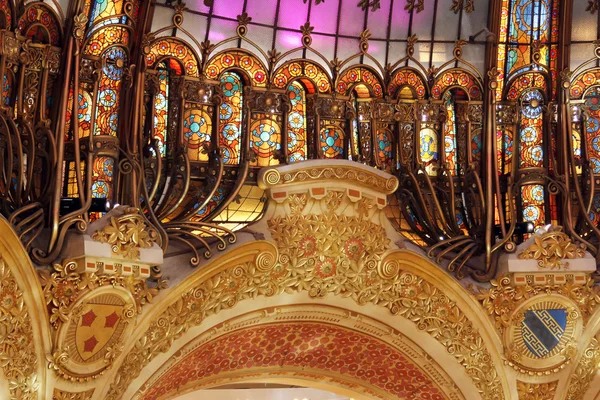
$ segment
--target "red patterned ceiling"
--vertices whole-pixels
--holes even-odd
[[[373,337],[346,328],[313,322],[293,322],[258,326],[236,331],[207,342],[189,353],[164,372],[145,393],[142,399],[146,400],[171,397],[176,391],[200,387],[204,384],[232,376],[254,372],[278,374],[284,371],[294,371],[332,378],[339,383],[346,382],[349,387],[360,381],[368,392],[388,393],[391,398],[405,398],[429,400],[443,400],[445,396],[434,381],[405,355],[397,349]]]

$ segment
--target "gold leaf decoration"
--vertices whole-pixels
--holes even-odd
[[[585,322],[600,303],[600,288],[594,285],[593,279],[589,277],[585,284],[579,285],[569,279],[565,285],[553,285],[549,284],[541,285],[512,285],[510,277],[504,276],[490,282],[491,288],[478,293],[477,297],[489,315],[493,317],[497,329],[501,334],[508,327],[510,316],[515,309],[525,301],[539,294],[558,294],[569,298],[577,304],[582,313]]]
[[[571,376],[568,385],[566,400],[578,400],[583,398],[596,374],[600,363],[600,345],[597,336],[591,340],[591,341],[581,357],[578,364]]]
[[[11,400],[33,400],[38,398],[37,363],[33,334],[32,322],[23,297],[23,292],[19,287],[11,271],[0,257],[0,365],[7,381]]]
[[[50,318],[53,327],[57,329],[60,324],[68,322],[70,313],[77,310],[72,310],[72,306],[77,300],[90,291],[103,286],[121,287],[128,290],[136,301],[137,313],[141,312],[141,308],[145,303],[150,303],[159,290],[148,286],[145,280],[138,279],[133,276],[110,275],[91,273],[78,273],[76,262],[68,262],[63,265],[59,264],[54,265],[53,271],[43,270],[39,272],[42,287],[46,302],[49,306]],[[123,314],[129,318],[134,314],[134,309]]]
[[[392,314],[402,316],[441,343],[465,369],[484,399],[497,400],[504,398],[502,385],[482,336],[458,305],[433,284],[414,274],[401,269],[401,264],[393,259],[386,262],[382,255],[389,249],[389,241],[383,227],[371,222],[366,211],[357,210],[354,217],[328,212],[322,215],[303,215],[299,213],[274,218],[268,221],[270,230],[279,250],[278,263],[268,262],[269,268],[258,268],[257,262],[246,262],[223,269],[219,268],[217,272],[181,296],[153,321],[147,331],[140,337],[124,359],[109,390],[107,400],[119,400],[130,384],[156,356],[169,350],[171,344],[192,327],[197,326],[207,317],[234,306],[241,301],[262,296],[268,297],[286,293],[307,292],[310,296],[318,298],[334,295],[351,299],[360,305],[374,304],[387,308]]]
[[[553,400],[556,392],[558,381],[551,382],[547,383],[541,383],[541,384],[517,381],[517,387],[519,398],[519,400]]]
[[[53,400],[91,400],[94,390],[90,390],[83,392],[71,392],[65,391],[58,389],[54,389]]]
[[[156,232],[148,228],[143,221],[143,217],[134,209],[130,209],[125,215],[117,218],[111,216],[110,223],[103,228],[92,235],[92,239],[102,243],[110,243],[113,254],[121,256],[125,258],[137,260],[140,256],[140,248],[151,248],[156,238]]]
[[[521,252],[517,257],[521,259],[531,259],[538,260],[539,267],[553,269],[568,268],[569,263],[562,260],[569,259],[583,258],[585,255],[585,245],[578,243],[573,243],[570,237],[561,231],[559,226],[558,230],[554,230],[543,234],[534,236],[534,242],[526,249]]]

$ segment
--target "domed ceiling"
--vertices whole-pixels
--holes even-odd
[[[476,35],[487,27],[488,13],[488,2],[469,0],[439,0],[435,1],[411,0],[214,0],[212,6],[207,6],[203,0],[193,0],[185,3],[186,9],[183,26],[199,42],[209,40],[213,45],[236,35],[237,16],[246,12],[251,19],[246,37],[266,52],[273,48],[282,53],[301,47],[301,27],[308,22],[312,28],[312,47],[328,61],[335,59],[344,60],[358,53],[361,33],[368,29],[371,35],[369,42],[369,53],[377,62],[366,57],[354,62],[362,62],[376,67],[378,62],[383,68],[388,64],[393,64],[405,56],[407,39],[414,34],[419,40],[415,48],[415,56],[425,67],[438,66],[451,59],[455,41],[461,38],[470,44],[464,47],[463,58],[473,64],[481,72],[483,68],[485,34]],[[152,30],[155,31],[171,24],[175,1],[159,0],[155,11]],[[312,58],[323,64],[324,60],[311,52],[297,51],[286,58]],[[228,42],[223,48],[236,47],[249,48],[253,46],[238,42]]]

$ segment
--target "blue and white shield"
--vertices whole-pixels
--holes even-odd
[[[567,309],[540,309],[538,310],[526,310],[525,317],[522,323],[522,336],[525,344],[534,356],[538,358],[542,358],[548,355],[556,346],[560,341],[565,332],[567,321]]]

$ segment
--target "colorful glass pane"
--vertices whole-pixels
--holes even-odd
[[[383,97],[383,91],[382,86],[376,74],[368,69],[361,67],[354,67],[341,73],[338,81],[336,89],[339,94],[346,95],[348,91],[356,85],[360,83],[364,84],[366,87],[370,88],[375,97],[379,98]]]
[[[163,62],[161,64],[158,71],[159,84],[158,93],[155,94],[154,103],[154,138],[157,139],[159,152],[161,157],[166,157],[166,148],[168,115],[169,80],[169,73]]]
[[[276,87],[281,89],[289,87],[289,82],[299,77],[310,80],[319,92],[324,93],[328,93],[331,88],[330,80],[329,77],[322,67],[309,61],[302,61],[298,60],[285,64],[277,70],[274,76],[273,82]],[[313,93],[315,90],[311,87],[307,87],[308,93]]]
[[[408,87],[412,88],[418,99],[423,99],[426,95],[426,86],[422,78],[415,71],[408,69],[404,69],[398,71],[394,73],[391,81],[388,87],[388,94],[394,97],[398,97],[401,91],[400,88],[408,86]]]
[[[306,125],[306,103],[304,87],[296,81],[288,86],[288,94],[290,101],[290,111],[288,115],[287,127],[288,145],[288,154],[290,162],[302,161],[306,159],[306,134],[307,130]]]
[[[89,20],[89,26],[93,25],[97,21],[102,19],[121,14],[123,11],[123,0],[95,0]]]
[[[0,0],[0,13],[1,11],[0,17],[2,18],[0,22],[0,29],[10,29],[11,27],[12,18],[11,9],[8,0]]]
[[[61,30],[59,22],[55,18],[53,13],[47,5],[40,2],[37,2],[28,6],[18,22],[18,26],[21,32],[29,39],[36,43],[40,43],[51,44],[56,46],[60,46],[61,38]]]
[[[503,0],[501,8],[500,34],[499,39],[500,44],[498,52],[498,69],[499,73],[497,91],[497,100],[501,99],[504,86],[510,75],[523,71],[523,68],[533,62],[533,50],[532,43],[537,40],[541,43],[539,63],[549,68],[554,79],[556,77],[558,34],[558,28],[559,0]]]
[[[588,112],[588,116],[584,119],[585,123],[584,129],[587,139],[586,141],[588,157],[593,167],[594,173],[600,173],[600,88],[593,88],[585,97],[585,106]]]
[[[521,199],[522,205],[521,205],[523,220],[527,222],[533,222],[535,231],[536,231],[545,224],[545,193],[543,185],[529,185],[521,187]]]
[[[344,132],[338,121],[332,121],[329,123],[326,122],[320,131],[320,145],[325,158],[343,158],[344,154]]]
[[[472,160],[474,164],[479,164],[481,160],[482,150],[482,128],[477,128],[472,131],[471,148]]]
[[[258,114],[255,117],[250,129],[250,150],[254,153],[255,157],[251,157],[251,165],[260,167],[279,164],[278,160],[274,158],[275,152],[281,149],[281,129],[279,116],[268,116],[264,114]]]
[[[420,154],[421,160],[425,168],[426,172],[430,175],[436,175],[437,163],[439,158],[438,151],[438,138],[437,132],[430,128],[423,128],[420,133]]]
[[[543,96],[538,90],[530,90],[525,93],[522,98],[520,142],[519,150],[520,156],[520,167],[542,167],[544,158],[543,139]]]
[[[446,71],[436,79],[435,83],[432,88],[431,92],[434,98],[439,99],[448,92],[447,89],[456,86],[463,88],[465,93],[468,93],[471,100],[481,100],[483,92],[479,80],[475,78],[472,74],[460,69],[451,69]]]
[[[446,120],[444,124],[444,162],[450,173],[454,175],[456,171],[457,150],[456,135],[456,113],[454,100],[450,91],[447,91],[444,95],[443,99],[446,112]]]
[[[226,193],[225,189],[220,185],[217,190],[208,202],[204,207],[200,208],[201,204],[197,203],[194,205],[194,209],[198,209],[197,213],[191,219],[192,222],[200,221],[210,214],[210,212],[224,200]]]
[[[223,74],[223,72],[231,68],[238,68],[246,72],[253,86],[263,87],[266,86],[267,80],[267,71],[261,62],[252,55],[244,52],[228,51],[229,52],[217,55],[210,61],[206,68],[206,74],[209,79],[215,79]]]
[[[100,29],[94,31],[94,32],[88,41],[84,51],[85,53],[90,55],[99,56],[112,45],[116,45],[127,46],[129,43],[130,32],[125,28],[120,26],[107,26]]]
[[[99,83],[98,92],[95,127],[94,135],[110,135],[117,136],[118,120],[119,96],[123,71],[123,67],[126,63],[127,57],[125,51],[119,47],[111,47],[105,54],[106,63],[102,70],[102,75]]]
[[[239,164],[239,159],[242,117],[243,97],[242,93],[243,87],[241,79],[236,73],[230,72],[224,72],[221,77],[221,88],[224,95],[224,100],[219,109],[220,123],[222,129],[220,137],[220,146],[224,164]]]
[[[107,157],[97,157],[94,161],[92,180],[92,196],[95,198],[110,198],[112,191],[111,189],[113,180],[114,159]]]
[[[3,98],[4,105],[9,106],[10,106],[11,102],[12,86],[12,75],[7,75],[5,74],[3,78],[2,94]]]
[[[204,107],[200,109],[189,109],[184,112],[183,129],[184,145],[187,149],[187,154],[191,161],[208,161],[208,149],[210,145],[212,128],[212,119]]]
[[[590,209],[589,217],[593,223],[597,226],[600,221],[600,193],[594,196],[592,202]]]
[[[377,142],[376,153],[380,163],[384,168],[386,170],[390,170],[393,161],[392,156],[393,156],[392,149],[392,143],[391,141],[393,136],[392,132],[388,129],[379,129],[377,133]]]
[[[153,68],[158,61],[167,57],[177,60],[184,67],[186,75],[191,76],[198,77],[199,73],[198,62],[194,53],[189,47],[175,38],[162,38],[151,44],[150,52],[149,52],[146,57],[148,68]],[[170,68],[177,67],[171,63]]]

